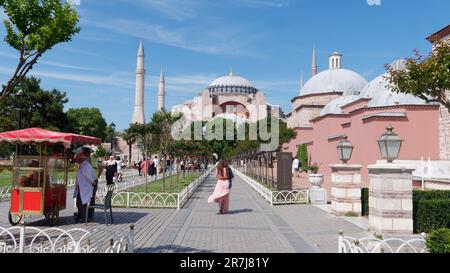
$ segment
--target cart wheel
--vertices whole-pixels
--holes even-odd
[[[54,226],[54,225],[58,224],[59,220],[59,210],[57,206],[55,206],[49,209],[49,210],[45,212],[45,217],[47,221],[50,226]]]
[[[9,223],[14,226],[18,225],[22,221],[23,215],[15,215],[11,214],[11,213],[9,210],[8,217]]]

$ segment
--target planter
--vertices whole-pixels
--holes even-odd
[[[322,185],[324,181],[324,175],[322,174],[310,174],[309,177],[309,181],[313,188],[320,188]]]

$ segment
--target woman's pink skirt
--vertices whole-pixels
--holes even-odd
[[[218,180],[217,184],[216,185],[214,193],[208,198],[208,203],[212,203],[214,202],[219,203],[220,199],[230,194],[229,183],[229,181],[227,180]]]

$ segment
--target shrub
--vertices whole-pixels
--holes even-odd
[[[308,165],[309,167],[308,160],[308,154],[307,145],[303,144],[302,144],[299,148],[297,155],[301,164],[301,168],[303,172],[307,172],[308,170]]]
[[[361,215],[364,216],[369,216],[369,189],[367,188],[362,188],[361,191],[361,200],[362,210]]]
[[[439,254],[444,253],[450,253],[450,229],[437,229],[439,230],[435,230],[428,235],[426,239],[426,245],[430,253],[435,253]]]
[[[423,225],[421,221],[427,221],[431,219],[427,219],[426,215],[422,216],[419,218],[418,214],[420,206],[420,202],[424,200],[447,200],[447,202],[450,202],[450,191],[437,191],[439,190],[430,191],[414,190],[413,195],[413,215],[414,231],[418,233],[425,232],[422,228],[428,226],[433,226],[436,224],[430,223],[424,223]],[[446,214],[448,215],[450,213],[447,205],[447,210]],[[424,205],[430,209],[429,203]],[[445,226],[438,226],[442,228],[445,227],[449,227],[448,224]],[[444,210],[444,208],[438,208],[438,210]],[[422,212],[426,214],[425,210]],[[434,212],[431,213],[434,214]]]
[[[315,164],[311,166],[310,165],[308,169],[314,174],[317,174],[319,170],[319,166],[316,164]]]
[[[416,226],[418,232],[429,232],[436,229],[443,228],[450,228],[450,199],[434,199],[428,200],[424,199],[419,201],[417,213],[417,222]]]

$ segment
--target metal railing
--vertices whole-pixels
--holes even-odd
[[[415,239],[407,240],[396,238],[381,239],[373,237],[369,237],[358,239],[344,235],[340,230],[338,238],[338,253],[427,253],[426,243],[425,239]]]
[[[127,232],[120,234],[107,230],[97,230],[91,231],[79,228],[75,228],[67,230],[59,228],[50,228],[42,229],[34,227],[25,226],[5,228],[0,227],[0,253],[134,253],[134,225],[131,225]]]
[[[309,190],[303,190],[281,191],[275,191],[271,190],[262,184],[256,181],[250,177],[246,175],[239,170],[233,168],[236,174],[240,176],[246,183],[271,205],[277,205],[300,204],[305,204],[309,203]]]
[[[214,168],[212,168],[203,173],[191,183],[181,191],[178,193],[143,193],[127,192],[124,190],[145,184],[145,182],[137,181],[139,182],[131,182],[125,186],[121,186],[122,183],[101,188],[97,193],[96,199],[100,202],[103,202],[105,196],[108,190],[112,190],[115,191],[112,198],[112,205],[115,207],[138,208],[174,208],[178,209],[182,208],[189,198],[204,181]]]

